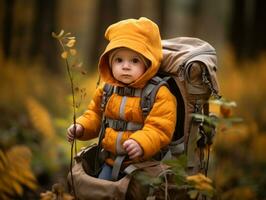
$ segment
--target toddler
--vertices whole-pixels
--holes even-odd
[[[176,100],[169,90],[166,86],[161,86],[156,94],[155,101],[151,110],[147,116],[143,116],[140,104],[140,98],[142,90],[150,79],[155,76],[159,68],[162,57],[162,51],[161,40],[159,30],[157,24],[146,18],[142,17],[138,19],[131,19],[123,20],[108,27],[105,33],[105,37],[109,42],[103,54],[101,55],[98,66],[100,75],[105,83],[113,86],[114,90],[107,102],[103,111],[101,105],[104,94],[103,86],[97,88],[94,96],[83,115],[77,119],[76,130],[76,139],[83,140],[87,140],[98,137],[103,117],[107,125],[104,131],[104,137],[102,141],[102,147],[108,154],[103,167],[99,175],[101,179],[111,180],[112,169],[118,155],[127,155],[124,163],[139,162],[147,160],[153,157],[162,147],[167,146],[170,142],[175,128],[176,120]],[[122,121],[136,128],[121,130],[111,125],[118,121]],[[74,124],[68,128],[67,137],[70,142],[74,140]],[[133,92],[125,93],[126,89]]]

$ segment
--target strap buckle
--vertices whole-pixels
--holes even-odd
[[[120,95],[123,96],[134,96],[135,94],[135,88],[127,87],[117,87],[115,92]]]
[[[118,131],[121,131],[126,130],[127,124],[127,122],[125,121],[119,120],[115,120],[114,123],[114,129]]]
[[[126,130],[127,126],[127,122],[122,120],[108,119],[110,120],[106,120],[106,123],[107,127],[110,127],[117,131],[122,131]]]
[[[144,116],[147,116],[149,111],[150,111],[151,107],[151,103],[152,105],[151,101],[150,96],[146,96],[144,101],[143,100],[142,111]]]

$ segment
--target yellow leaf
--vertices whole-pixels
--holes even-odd
[[[68,53],[69,52],[66,51],[62,52],[61,56],[63,59],[67,59],[68,55]]]
[[[213,188],[210,184],[206,183],[200,183],[196,185],[195,188],[202,191],[209,191],[209,192],[213,191]]]
[[[28,187],[28,188],[32,190],[36,190],[38,187],[38,185],[36,184],[37,183],[29,180],[23,184]]]
[[[11,160],[23,162],[24,161],[28,163],[30,162],[32,154],[31,153],[30,149],[28,147],[21,145],[18,145],[14,146],[10,149],[9,150],[6,154],[7,154],[7,157],[10,162]],[[16,161],[15,163],[17,163]]]
[[[200,173],[198,173],[198,174],[190,176],[187,176],[186,179],[187,181],[197,183],[203,182],[212,183],[212,180],[207,177],[204,175]]]
[[[34,190],[37,188],[36,179],[32,172],[28,169],[25,170],[23,169],[18,170],[20,169],[16,170],[13,170],[9,172],[10,178],[14,179],[15,180],[21,184],[26,186],[31,189]]]
[[[2,191],[3,191],[7,194],[11,195],[15,193],[14,192],[12,188],[12,179],[11,179],[7,176],[1,175],[1,187],[0,187]]]
[[[30,180],[31,180],[35,181],[36,179],[32,172],[30,170],[26,170],[22,172],[22,176]]]
[[[72,39],[70,40],[69,40],[67,44],[66,45],[66,46],[71,47],[73,47],[76,41],[77,40]]]
[[[50,115],[46,108],[35,99],[30,97],[26,99],[26,104],[29,115],[31,122],[35,129],[39,131],[45,139],[46,138],[52,138],[55,136],[55,132]]]
[[[0,173],[0,194],[4,192],[6,194],[10,196],[23,195],[23,185],[28,187],[29,189],[34,190],[37,188],[36,179],[32,172],[30,168],[31,154],[31,152],[29,148],[25,146],[21,145],[17,145],[15,146],[14,146],[6,152],[6,160],[8,167],[4,171]]]
[[[52,35],[53,37],[58,39],[62,37],[64,33],[64,30],[61,30],[59,34],[57,34],[54,32],[52,32]]]
[[[14,181],[12,183],[12,187],[16,193],[17,194],[20,196],[22,196],[23,192],[23,188],[22,187],[18,182]]]
[[[4,151],[0,150],[0,161],[4,167],[5,166],[6,166],[8,162],[6,156],[3,152]]]
[[[58,35],[58,37],[62,37],[64,33],[64,32],[63,28]]]
[[[71,37],[67,37],[67,39],[71,40],[74,39],[74,41],[76,37],[72,36]]]

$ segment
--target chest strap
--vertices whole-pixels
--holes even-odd
[[[116,86],[115,85],[114,90],[113,92],[121,96],[139,97],[141,96],[142,89],[129,87],[120,87]]]
[[[119,120],[108,118],[106,118],[105,121],[106,127],[108,127],[112,128],[117,131],[133,131],[140,130],[143,126],[143,124],[141,123],[132,122],[128,122],[124,120]]]

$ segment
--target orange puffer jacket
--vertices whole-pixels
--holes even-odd
[[[163,86],[158,90],[153,107],[147,117],[143,117],[140,105],[140,97],[131,97],[127,96],[125,101],[122,101],[123,96],[113,93],[107,102],[104,114],[107,118],[117,119],[121,119],[120,113],[121,109],[121,105],[123,105],[123,120],[131,122],[142,123],[144,128],[136,131],[124,131],[121,138],[117,139],[118,135],[118,131],[108,127],[105,131],[105,136],[102,143],[104,149],[115,155],[117,154],[116,146],[117,141],[122,145],[124,141],[130,138],[138,142],[145,153],[138,160],[145,160],[150,158],[158,152],[163,147],[170,143],[175,128],[176,120],[176,100],[167,87]],[[99,64],[99,72],[104,82],[117,86],[123,87],[124,85],[113,78],[110,66],[108,60],[108,53],[116,48],[123,47],[129,48],[141,54],[151,62],[145,73],[138,79],[126,87],[143,88],[147,83],[158,71],[162,57],[162,51],[160,34],[157,25],[148,19],[143,17],[137,20],[133,19],[125,20],[112,25],[106,30],[105,37],[110,41],[100,59]],[[98,136],[101,124],[102,114],[100,107],[103,94],[103,87],[99,87],[96,92],[85,113],[77,119],[77,123],[81,124],[85,129],[84,135],[78,139],[87,140]],[[107,162],[112,165],[112,160],[108,158]]]

